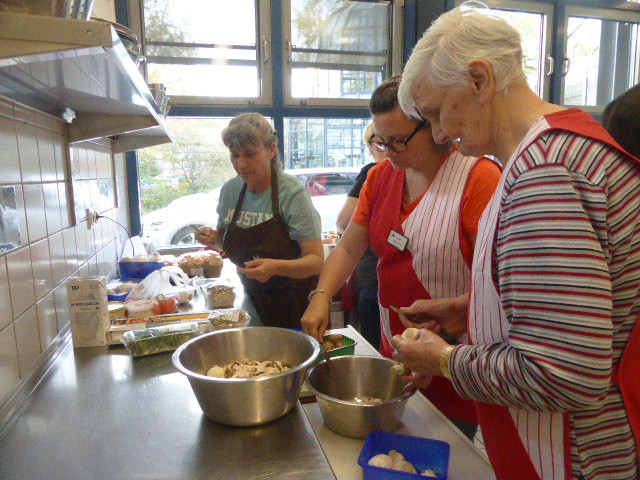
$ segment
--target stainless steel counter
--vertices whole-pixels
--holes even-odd
[[[262,426],[237,428],[219,425],[204,417],[185,377],[175,371],[171,363],[171,353],[133,359],[124,348],[88,348],[73,350],[69,342],[15,419],[0,436],[0,479],[29,480],[223,479],[228,480],[261,479],[336,479],[300,405],[280,420]]]
[[[466,437],[428,400],[419,391],[409,399],[396,433],[431,438],[448,442],[450,446],[449,473],[448,480],[495,480],[495,475],[486,455]],[[365,440],[344,437],[332,431],[325,425],[317,403],[308,403],[303,406],[306,414],[338,480],[361,480],[363,471],[357,462]],[[342,329],[336,329],[331,332],[342,334],[357,340],[355,355],[380,355],[357,331],[350,327]],[[303,390],[303,396],[310,393]]]

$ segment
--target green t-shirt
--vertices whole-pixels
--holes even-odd
[[[298,179],[279,170],[278,177],[280,211],[291,238],[296,241],[307,241],[321,238],[321,222],[320,217],[313,205],[310,194]],[[271,191],[271,186],[265,192],[254,194],[247,190],[236,224],[239,228],[249,228],[273,218]],[[217,228],[225,229],[231,221],[244,181],[237,176],[223,184],[221,188],[217,210],[218,216]]]

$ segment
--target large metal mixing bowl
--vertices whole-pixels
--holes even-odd
[[[187,376],[196,397],[205,415],[219,423],[235,426],[260,425],[279,418],[288,412],[296,405],[307,370],[320,353],[320,346],[316,340],[302,332],[274,327],[250,327],[216,331],[190,340],[177,349],[172,358],[173,363],[177,370]],[[206,372],[214,365],[224,366],[244,358],[260,361],[270,360],[283,362],[293,368],[281,373],[265,377],[248,379],[207,377]]]
[[[307,386],[316,396],[318,404],[326,425],[335,432],[348,437],[365,438],[373,430],[393,431],[397,428],[405,408],[407,400],[415,391],[403,392],[406,382],[392,372],[391,367],[397,362],[383,357],[367,356],[343,356],[330,359],[330,369],[327,369],[324,361],[310,369],[307,375]],[[360,403],[356,398],[360,400],[373,398],[383,400],[379,403]]]

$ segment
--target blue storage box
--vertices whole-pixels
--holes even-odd
[[[368,436],[358,459],[358,464],[363,468],[363,480],[399,480],[436,478],[440,480],[446,480],[448,476],[448,470],[450,446],[447,442],[419,437],[373,430]],[[419,473],[415,474],[368,465],[368,461],[377,454],[388,454],[390,450],[395,450],[402,454],[408,462],[414,466]],[[436,472],[436,477],[421,476],[419,472],[430,469]]]
[[[119,264],[120,276],[121,280],[137,280],[139,281],[144,279],[151,273],[164,267],[164,262],[118,262]]]
[[[117,301],[124,302],[128,294],[128,291],[127,293],[117,294],[109,294],[107,295],[108,299],[108,301]]]

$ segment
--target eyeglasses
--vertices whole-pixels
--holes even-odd
[[[408,148],[407,144],[426,123],[426,121],[421,121],[415,128],[409,136],[404,140],[396,140],[389,142],[383,142],[378,140],[374,140],[375,136],[373,134],[369,141],[369,145],[374,149],[378,151],[385,152],[388,148],[396,153],[400,153],[406,151]]]

